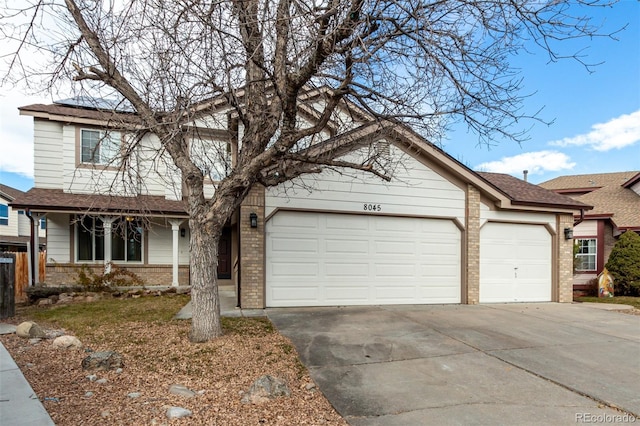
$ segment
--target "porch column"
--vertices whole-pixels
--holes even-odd
[[[180,225],[185,221],[182,219],[170,219],[169,222],[172,228],[172,241],[173,245],[172,250],[173,255],[172,264],[172,287],[179,287],[179,281],[178,277],[179,271],[179,237]]]
[[[104,237],[103,247],[104,249],[104,273],[107,274],[111,272],[112,250],[112,224],[116,218],[106,216],[108,217],[100,217],[103,223]]]
[[[39,236],[40,220],[46,216],[46,214],[40,213],[30,213],[33,220],[33,227],[32,232],[34,245],[33,250],[34,251],[33,256],[34,261],[33,264],[33,279],[34,285],[38,285],[40,282],[39,272],[40,268],[39,255]]]

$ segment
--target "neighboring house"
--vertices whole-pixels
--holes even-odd
[[[540,186],[582,202],[594,206],[593,210],[582,216],[576,216],[576,223],[573,235],[578,248],[576,268],[574,275],[574,288],[579,291],[587,288],[590,281],[594,280],[604,267],[619,235],[628,230],[640,233],[640,171],[562,176],[540,184]]]
[[[27,212],[24,210],[12,208],[9,204],[17,197],[24,195],[24,192],[6,185],[0,183],[0,251],[7,252],[22,252],[26,251],[31,239],[31,228],[32,224]],[[44,250],[46,243],[46,220],[42,220],[35,223],[38,228],[40,250]]]
[[[227,228],[220,244],[219,277],[236,286],[242,308],[345,305],[572,301],[572,241],[565,238],[565,230],[573,227],[574,215],[590,206],[507,175],[474,172],[401,124],[384,131],[354,118],[346,135],[338,136],[330,124],[324,141],[338,144],[347,137],[365,141],[376,138],[378,147],[397,165],[391,183],[359,170],[340,173],[328,169],[270,189],[255,185]],[[159,142],[148,134],[140,140],[138,160],[129,174],[142,176],[139,186],[118,188],[122,196],[105,195],[117,172],[108,165],[109,152],[117,152],[117,142],[122,137],[112,128],[107,139],[104,132],[114,122],[112,112],[59,104],[22,106],[20,114],[34,116],[35,187],[13,204],[47,216],[48,227],[47,279],[49,284],[69,283],[80,263],[99,269],[110,260],[140,275],[150,285],[189,285],[189,230],[178,173],[156,154]],[[242,130],[237,120],[221,119],[218,129],[208,129],[209,146],[226,148],[233,162]],[[97,138],[115,143],[96,154]],[[219,105],[214,112],[225,118],[230,109]],[[361,158],[363,148],[344,154],[350,158]],[[193,146],[202,141],[191,139]]]

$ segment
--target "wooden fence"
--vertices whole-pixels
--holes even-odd
[[[15,268],[15,301],[18,303],[27,301],[26,289],[29,287],[28,252],[15,252],[16,257]],[[39,282],[41,283],[45,281],[46,277],[46,252],[39,252]]]

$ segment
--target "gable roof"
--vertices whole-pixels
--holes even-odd
[[[497,201],[502,208],[525,207],[574,211],[590,209],[589,205],[565,196],[544,189],[511,176],[494,173],[477,173],[455,159],[434,144],[426,140],[407,125],[396,120],[373,120],[311,148],[315,150],[325,151],[340,151],[348,146],[356,146],[358,140],[363,141],[374,136],[400,141],[415,154],[424,156],[433,161],[439,166],[450,171],[461,180],[477,186],[480,191]],[[60,190],[49,190],[34,188],[13,203],[17,206],[64,211],[93,210],[120,212],[124,210],[164,214],[184,215],[183,202],[167,200],[157,196],[118,197],[102,195],[91,195],[70,194]],[[136,114],[94,109],[80,106],[75,107],[58,104],[46,105],[36,104],[19,108],[22,113],[56,121],[77,122],[114,125],[117,121],[133,123],[138,121]],[[318,90],[305,93],[310,99],[319,95]],[[134,205],[141,202],[144,207]]]
[[[628,171],[624,172],[562,176],[539,184],[543,187],[558,192],[573,193],[572,198],[579,201],[593,205],[594,209],[590,212],[588,216],[609,216],[616,226],[620,229],[640,229],[640,195],[629,188],[640,179],[640,171]]]
[[[554,192],[522,180],[507,174],[484,172],[478,172],[476,173],[506,194],[511,200],[513,204],[547,206],[561,206],[580,210],[588,210],[593,207],[570,197],[560,194]]]
[[[10,201],[25,193],[22,191],[14,188],[3,184],[0,184],[0,196],[7,199]]]

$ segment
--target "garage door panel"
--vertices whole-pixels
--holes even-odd
[[[365,256],[369,254],[369,240],[347,240],[329,239],[325,239],[325,252],[328,254],[340,254],[361,255]]]
[[[416,265],[412,263],[403,264],[395,263],[377,263],[374,267],[374,272],[376,276],[381,277],[387,277],[392,280],[395,278],[400,279],[405,278],[411,278],[415,277],[416,273]]]
[[[363,304],[370,300],[370,288],[365,284],[358,286],[349,285],[335,286],[325,286],[325,300],[333,304]],[[317,301],[311,301],[311,303],[317,303]]]
[[[485,303],[510,302],[528,302],[551,301],[552,275],[551,236],[546,228],[542,225],[495,223],[488,223],[481,230],[480,269],[480,302]]]
[[[267,240],[280,238],[285,247],[275,246],[267,241],[267,272],[266,295],[267,306],[316,306],[415,303],[459,303],[461,298],[461,235],[459,229],[449,220],[405,218],[368,215],[324,214],[280,211],[272,219],[277,219],[277,226],[271,226],[271,219],[267,224]],[[288,239],[281,236],[287,236],[294,241],[301,239],[317,241],[318,253],[312,253],[311,250],[298,252],[285,245]],[[316,292],[288,292],[292,287],[315,288]],[[286,252],[287,259],[284,263],[278,256]],[[305,227],[296,226],[297,221],[302,218]],[[307,220],[306,216],[315,216],[315,220]],[[317,227],[308,226],[317,222]],[[297,243],[301,248],[306,245]],[[299,263],[305,266],[294,266]]]
[[[318,240],[285,237],[287,238],[271,238],[271,249],[273,252],[277,252],[281,255],[305,253],[316,254],[318,253]]]
[[[328,262],[324,264],[325,276],[334,278],[339,277],[360,278],[367,279],[370,275],[370,267],[369,263],[340,263]]]
[[[374,255],[391,256],[399,257],[412,256],[416,253],[416,244],[412,241],[374,241]]]
[[[272,275],[275,277],[294,278],[309,277],[317,277],[319,273],[319,268],[317,263],[306,262],[308,263],[300,262],[280,262],[272,264]]]
[[[361,220],[359,215],[333,215],[337,217],[332,216],[324,218],[326,224],[325,229],[332,231],[369,231],[369,224]]]

